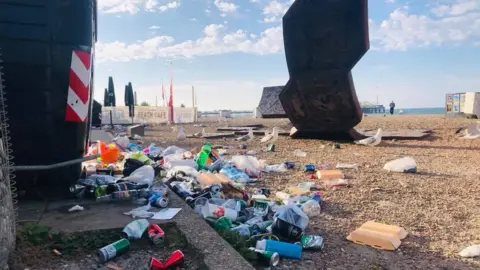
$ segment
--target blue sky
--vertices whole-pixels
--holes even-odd
[[[131,80],[139,101],[146,101],[154,105],[156,95],[161,105],[161,86],[163,81],[168,92],[171,62],[174,70],[174,102],[176,107],[182,103],[191,107],[191,89],[193,84],[197,93],[198,106],[201,110],[220,109],[252,109],[257,106],[264,86],[283,85],[288,81],[288,75],[283,48],[281,17],[293,1],[287,0],[99,0],[99,41],[96,45],[95,86],[95,99],[103,103],[103,89],[107,86],[108,76],[113,76],[117,93],[117,103],[123,104],[124,85]],[[444,106],[445,93],[471,91],[480,91],[480,0],[369,0],[370,33],[371,49],[355,67],[353,73],[356,90],[360,101],[380,102],[386,106],[393,99],[399,108],[436,107]]]

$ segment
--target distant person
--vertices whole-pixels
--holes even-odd
[[[394,101],[391,101],[390,105],[389,103],[390,109],[390,114],[393,115],[394,113],[395,105]]]

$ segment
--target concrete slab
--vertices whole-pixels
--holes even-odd
[[[398,130],[387,130],[383,131],[382,138],[382,139],[386,139],[388,140],[392,139],[401,140],[409,140],[422,139],[431,136],[432,132],[432,130],[426,129],[400,129]],[[376,134],[377,130],[356,130],[360,133],[368,137],[373,136]]]
[[[94,142],[99,140],[102,141],[109,142],[114,138],[113,134],[104,130],[100,129],[91,129],[90,134],[90,141]]]
[[[49,203],[29,202],[19,202],[19,220],[40,220],[39,223],[52,228],[52,230],[68,232],[118,228],[124,226],[133,220],[132,218],[123,214],[138,206],[130,202],[118,203],[97,203],[92,201],[82,200],[68,200],[70,201],[53,202]],[[222,238],[199,216],[174,193],[170,191],[170,207],[179,208],[183,209],[171,220],[164,221],[154,220],[150,220],[151,223],[157,223],[157,224],[174,222],[186,237],[189,244],[198,250],[202,250],[204,257],[204,261],[209,269],[228,269],[232,270],[255,269]],[[65,213],[65,209],[76,204],[80,204],[86,208],[83,212]]]
[[[253,130],[253,134],[256,135],[264,135],[266,131],[267,132],[270,133],[272,132],[271,128],[270,130]],[[288,131],[283,130],[279,130],[279,135],[282,136],[289,136],[290,132]],[[244,130],[240,130],[233,133],[236,135],[245,135],[249,132]]]
[[[132,137],[136,135],[141,136],[145,136],[145,126],[143,125],[133,125],[135,126],[130,126],[127,128],[127,132],[128,136]]]

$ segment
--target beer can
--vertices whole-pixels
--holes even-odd
[[[312,164],[309,164],[304,166],[304,171],[307,172],[315,172],[316,168],[316,166]]]
[[[117,256],[125,253],[129,250],[130,246],[130,242],[126,239],[124,239],[124,238],[120,240],[101,248],[97,251],[98,258],[100,263],[104,263],[112,259]]]
[[[270,267],[274,267],[277,266],[280,260],[280,257],[278,253],[276,252],[268,251],[264,251],[260,254],[266,259],[267,259],[270,266]]]
[[[159,198],[155,200],[155,203],[154,201],[153,206],[163,208],[167,208],[168,206],[169,201],[168,198],[166,198],[162,196],[162,197]]]

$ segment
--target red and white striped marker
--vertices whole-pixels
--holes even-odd
[[[71,122],[85,122],[87,118],[90,94],[91,66],[91,53],[79,50],[73,50],[72,53],[71,66],[69,76],[69,83],[65,120]]]

